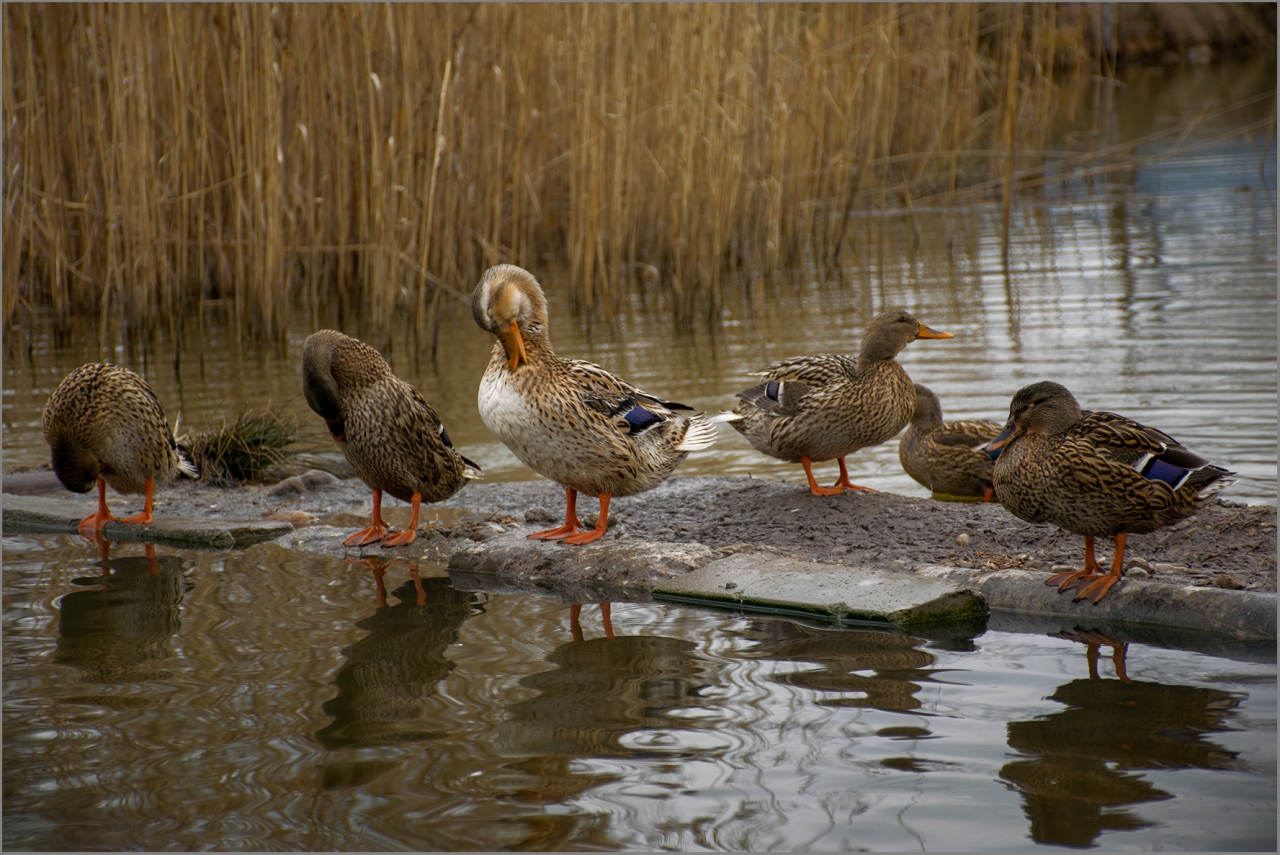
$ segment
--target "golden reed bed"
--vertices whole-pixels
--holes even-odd
[[[346,301],[379,322],[406,311],[422,330],[434,326],[440,302],[469,293],[483,268],[503,260],[538,268],[549,256],[563,262],[565,274],[548,286],[568,289],[575,305],[611,316],[625,286],[637,278],[660,291],[681,324],[716,313],[726,284],[764,280],[806,258],[832,265],[850,251],[847,213],[873,206],[908,207],[974,187],[1006,204],[1015,180],[1039,170],[1055,106],[1054,67],[1095,70],[1090,32],[1107,27],[1096,4],[719,4],[300,4],[6,4],[3,14],[4,226],[3,312],[8,327],[21,303],[52,306],[61,319],[86,315],[140,329],[169,324],[203,299],[225,301],[243,335],[278,336],[291,309]]]

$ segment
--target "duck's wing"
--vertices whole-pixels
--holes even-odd
[[[619,432],[634,436],[643,434],[671,419],[676,410],[693,411],[692,407],[676,402],[666,401],[642,391],[597,365],[580,360],[565,360],[568,375],[577,387],[586,408],[612,421]]]
[[[435,442],[427,441],[427,454],[438,455],[444,453],[441,447],[449,449],[478,475],[482,470],[480,466],[459,453],[454,448],[453,443],[444,425],[423,394],[413,385],[400,380],[399,386],[403,395],[409,418],[421,432],[438,440],[439,446]]]
[[[846,357],[833,354],[819,354],[794,358],[777,363],[753,375],[764,377],[764,382],[739,392],[735,397],[772,415],[786,416],[796,414],[806,396],[837,381],[848,380],[857,364]]]
[[[934,442],[939,445],[961,447],[969,449],[976,449],[991,441],[1003,427],[1000,423],[984,421],[954,421],[945,423],[942,428],[934,432],[932,436]]]
[[[1190,451],[1168,434],[1115,413],[1085,411],[1083,419],[1071,430],[1070,439],[1091,449],[1097,456],[1137,471],[1147,480],[1163,482],[1175,490],[1189,480],[1196,480],[1195,473],[1213,470],[1226,471],[1210,465],[1210,461]]]

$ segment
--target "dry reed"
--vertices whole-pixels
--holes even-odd
[[[1061,38],[1055,4],[859,4],[663,4],[512,5],[6,4],[3,15],[4,315],[8,325],[21,301],[48,303],[62,320],[86,313],[136,329],[170,325],[194,305],[222,300],[245,335],[279,335],[291,308],[349,305],[381,324],[406,311],[423,330],[436,324],[441,300],[463,299],[486,266],[504,260],[544,271],[546,258],[563,259],[574,305],[609,316],[632,280],[656,281],[681,323],[717,315],[727,282],[755,286],[807,257],[832,266],[850,251],[849,212],[871,206],[900,206],[978,186],[1007,203],[1016,181],[1041,169],[1056,95],[1049,78]]]

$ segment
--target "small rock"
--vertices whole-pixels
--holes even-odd
[[[314,488],[338,482],[340,480],[335,476],[322,470],[312,469],[304,473],[300,476],[297,476],[307,488]]]
[[[1169,563],[1150,562],[1149,567],[1150,572],[1154,575],[1158,573],[1168,575],[1176,575],[1190,572],[1190,568],[1184,565]]]
[[[1151,572],[1151,566],[1148,561],[1140,557],[1135,556],[1130,558],[1125,565],[1125,573],[1130,575],[1132,570],[1139,569],[1144,570],[1147,577]]]
[[[723,587],[727,590],[733,590],[738,587],[737,583],[732,581],[725,583]]]
[[[265,490],[267,496],[276,497],[294,494],[303,494],[307,492],[307,488],[306,484],[301,476],[293,476],[283,480]]]
[[[1235,577],[1230,574],[1221,574],[1215,578],[1214,583],[1217,587],[1232,590],[1239,590],[1244,588],[1245,584]]]
[[[1146,579],[1151,577],[1149,571],[1142,567],[1136,567],[1126,572],[1126,577],[1133,579]]]
[[[310,525],[318,518],[316,515],[299,510],[291,510],[284,509],[275,511],[264,518],[268,520],[287,522],[296,529]]]
[[[598,524],[599,518],[599,512],[581,514],[580,519],[584,527],[589,528],[593,528]],[[611,513],[608,518],[607,524],[612,525],[618,522],[618,517]]]
[[[545,508],[538,506],[534,506],[527,509],[524,515],[525,522],[532,523],[541,523],[546,522],[553,523],[558,521],[557,517]]]
[[[970,543],[970,539],[968,533],[962,533],[956,537],[955,542],[957,546],[964,547],[968,547]]]

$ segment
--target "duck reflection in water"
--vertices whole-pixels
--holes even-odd
[[[385,558],[348,559],[351,563],[372,568],[377,588],[377,611],[356,624],[369,634],[343,651],[346,661],[334,679],[339,693],[322,707],[335,720],[315,735],[326,749],[419,742],[439,738],[443,733],[414,726],[426,712],[428,700],[437,694],[440,682],[452,672],[455,664],[444,656],[447,648],[457,640],[460,626],[477,611],[475,595],[455,590],[447,577],[422,579],[416,564],[394,563],[407,567],[410,578],[391,594],[399,603],[388,605],[384,579],[388,564]],[[325,767],[326,780],[344,777],[340,769]]]
[[[681,760],[689,757],[692,749],[667,748],[667,733],[704,727],[701,722],[672,713],[689,708],[705,709],[716,704],[701,695],[714,681],[713,666],[699,656],[695,642],[656,635],[618,635],[613,631],[609,603],[601,603],[603,637],[586,638],[580,622],[581,604],[570,607],[571,641],[552,651],[545,660],[555,668],[522,678],[519,684],[539,694],[508,706],[506,720],[499,724],[496,748],[501,755],[520,759],[504,767],[506,778],[500,785],[510,799],[543,803],[564,800],[619,776],[612,774],[594,774],[574,768],[579,759],[614,757],[669,760],[672,773],[678,772]]]
[[[1141,770],[1216,769],[1242,769],[1238,754],[1206,740],[1204,734],[1230,730],[1228,723],[1241,699],[1236,695],[1216,689],[1129,680],[1124,672],[1122,650],[1118,651],[1118,679],[1099,679],[1096,666],[1098,645],[1114,642],[1091,640],[1093,633],[1073,633],[1092,650],[1089,679],[1074,680],[1059,687],[1049,699],[1066,705],[1064,710],[1029,721],[1013,722],[1008,727],[1008,745],[1026,758],[1005,764],[999,775],[1022,795],[1032,837],[1036,842],[1069,846],[1091,846],[1103,830],[1134,830],[1152,825],[1122,806],[1174,797],[1133,772]]]
[[[818,628],[781,621],[771,621],[757,625],[751,635],[758,644],[748,655],[754,659],[819,665],[816,669],[808,668],[772,678],[783,684],[828,694],[814,703],[824,706],[872,708],[892,712],[915,712],[922,706],[918,696],[923,683],[934,682],[934,676],[944,670],[931,668],[937,658],[924,648],[925,639],[887,632]]]
[[[121,684],[167,678],[170,674],[156,667],[172,655],[167,642],[180,629],[180,604],[194,585],[183,573],[183,561],[176,556],[157,556],[154,544],[145,544],[145,555],[110,558],[112,545],[98,534],[94,539],[100,549],[100,575],[74,579],[72,584],[87,588],[66,594],[59,600],[58,639],[55,662],[77,666],[88,683]]]

